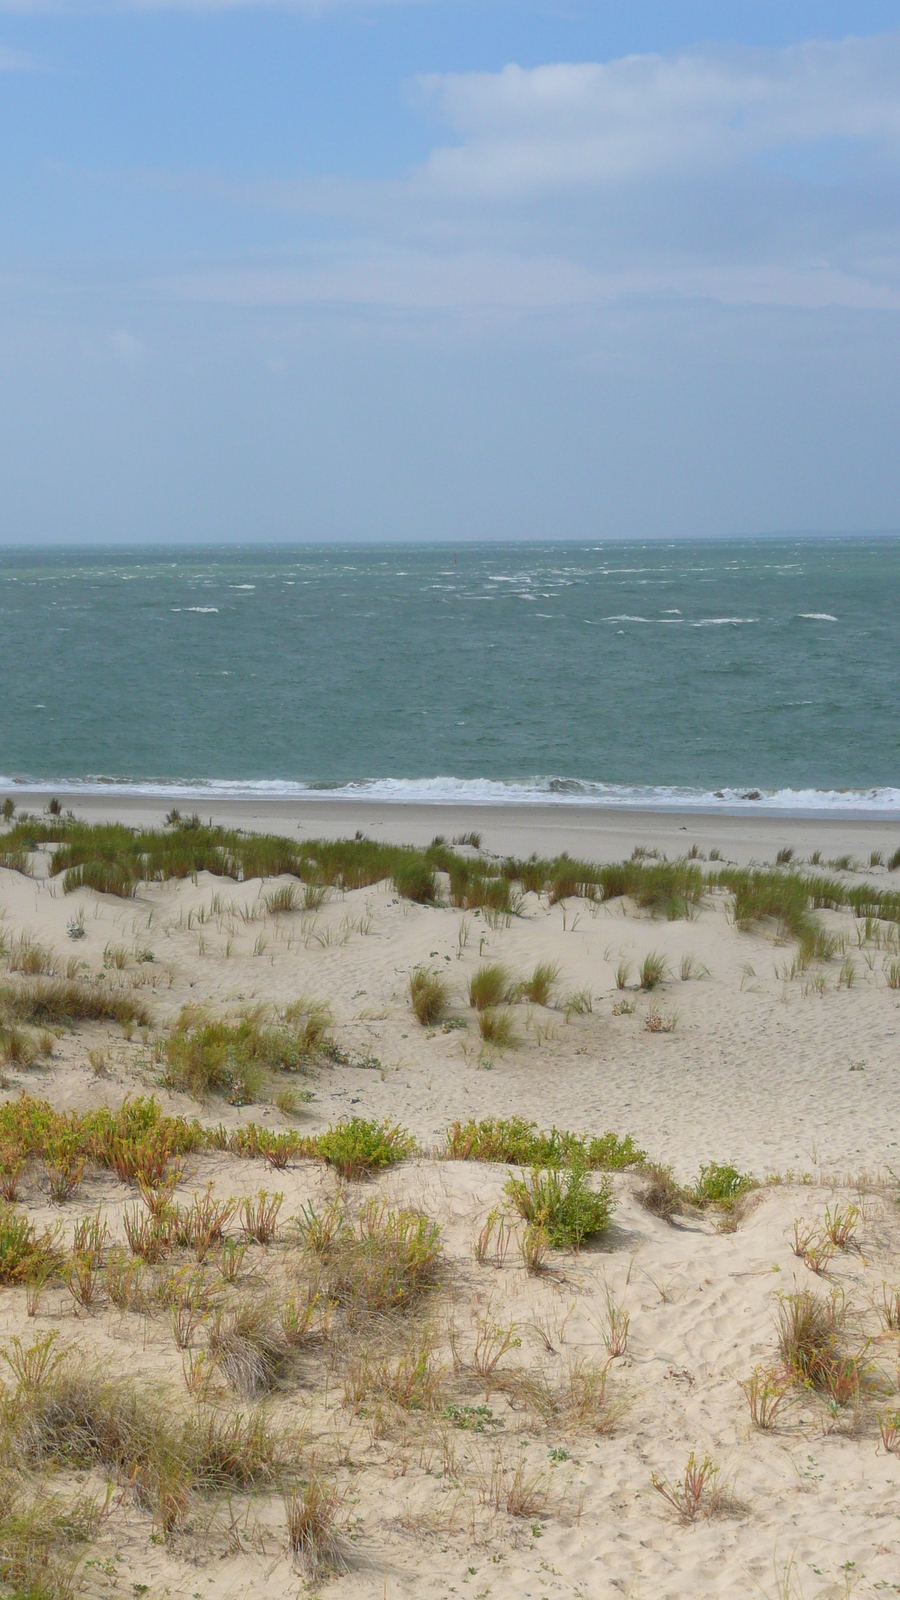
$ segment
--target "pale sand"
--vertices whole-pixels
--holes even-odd
[[[606,861],[623,859],[637,844],[654,847],[675,858],[696,841],[705,853],[714,847],[739,864],[773,859],[780,848],[791,846],[803,857],[820,848],[825,858],[846,854],[865,861],[876,848],[887,857],[900,845],[900,817],[771,813],[762,808],[743,812],[665,811],[546,803],[512,805],[393,804],[367,800],[326,799],[206,798],[176,802],[183,815],[193,812],[224,826],[305,838],[352,838],[358,829],[368,838],[422,847],[439,833],[448,839],[476,829],[482,836],[485,849],[498,855],[553,856],[566,851],[575,858]],[[83,820],[121,820],[133,826],[160,826],[173,801],[145,795],[111,796],[61,793],[61,802]],[[12,794],[19,810],[42,811],[48,795],[16,789]]]
[[[211,879],[145,888],[129,903],[0,872],[6,933],[27,933],[98,971],[107,945],[146,946],[155,958],[112,975],[129,989],[136,980],[161,1026],[187,1002],[225,1008],[310,994],[332,1005],[339,1045],[369,1066],[321,1068],[309,1081],[316,1097],[293,1125],[314,1130],[346,1115],[397,1118],[429,1150],[453,1117],[520,1114],[546,1126],[627,1133],[688,1180],[706,1160],[728,1161],[757,1174],[794,1172],[794,1181],[764,1190],[734,1233],[718,1233],[709,1214],[666,1225],[638,1205],[639,1179],[617,1175],[618,1213],[603,1248],[552,1257],[553,1274],[529,1279],[514,1244],[501,1268],[475,1264],[472,1239],[501,1194],[507,1169],[417,1159],[374,1186],[374,1192],[415,1200],[441,1223],[451,1267],[436,1337],[445,1355],[451,1314],[467,1350],[477,1317],[515,1324],[523,1345],[506,1359],[558,1380],[573,1358],[602,1359],[606,1285],[632,1315],[628,1351],[611,1365],[610,1393],[629,1402],[608,1438],[562,1424],[537,1425],[528,1412],[473,1386],[470,1404],[488,1403],[505,1427],[480,1436],[415,1417],[379,1438],[370,1407],[359,1417],[341,1406],[339,1379],[327,1399],[302,1387],[276,1403],[293,1420],[307,1408],[323,1461],[335,1459],[334,1433],[346,1441],[338,1476],[354,1526],[351,1571],[327,1583],[336,1600],[428,1596],[552,1597],[869,1596],[900,1586],[899,1459],[882,1450],[873,1413],[896,1406],[897,1333],[885,1334],[876,1311],[883,1282],[900,1282],[900,1221],[888,1169],[897,1167],[900,992],[887,987],[883,951],[854,949],[855,983],[838,989],[839,960],[824,968],[825,992],[781,975],[795,953],[774,943],[772,930],[738,934],[715,896],[693,922],[655,922],[625,905],[548,907],[529,895],[522,916],[493,930],[473,914],[401,904],[385,885],[335,898],[316,915],[245,922],[229,911],[197,924],[216,893],[226,906],[253,907],[261,886]],[[756,1363],[774,1361],[778,1291],[842,1288],[854,1309],[853,1348],[870,1335],[885,1394],[855,1419],[801,1396],[770,1435],[753,1431],[739,1385]],[[149,1544],[149,1519],[126,1500],[99,1539],[97,1559],[112,1559],[117,1583],[90,1569],[86,1592],[184,1596],[251,1597],[304,1591],[284,1556],[281,1501],[259,1497],[260,1534],[229,1554],[196,1541]],[[681,823],[672,818],[468,813],[405,807],[382,819],[392,838],[413,840],[479,826],[490,849],[616,857],[639,842],[677,851]],[[78,1108],[149,1091],[188,1116],[199,1108],[159,1089],[148,1049],[94,1026],[63,1037],[47,1067],[11,1076],[10,1086]],[[21,1289],[0,1289],[0,1332],[55,1331],[94,1350],[112,1369],[184,1387],[168,1321],[102,1312],[75,1320],[68,1295],[54,1290],[29,1324]],[[589,988],[594,1010],[566,1021],[562,1011],[515,1006],[519,1048],[488,1058],[463,1000],[480,954],[524,975],[539,959],[560,963],[559,992]],[[781,843],[842,853],[894,848],[895,831],[881,823],[714,818],[688,820],[689,838],[738,859],[771,859]],[[651,1473],[677,1476],[691,1450],[714,1457],[739,1502],[732,1515],[681,1527],[652,1488]],[[222,1194],[282,1189],[287,1217],[334,1182],[307,1163],[277,1175],[222,1155],[192,1161],[191,1188],[213,1179]],[[836,1255],[823,1281],[802,1267],[789,1248],[793,1222],[852,1200],[862,1205],[858,1250]],[[547,1517],[496,1515],[482,1503],[494,1451],[547,1477]],[[422,961],[446,970],[465,1029],[420,1030],[406,1000],[409,970]],[[616,965],[664,950],[674,977],[628,1015],[614,1015]],[[73,1203],[53,1211],[32,1180],[25,1196],[37,1219],[70,1222],[101,1201],[115,1220],[129,1196],[110,1179],[92,1179]],[[292,807],[292,830],[354,832],[361,813]],[[208,1121],[284,1123],[273,1108],[201,1107]],[[652,1002],[678,1015],[674,1033],[650,1034],[641,1025]],[[676,974],[689,953],[709,974],[683,983]],[[109,1051],[109,1076],[93,1076],[88,1049]],[[65,928],[82,908],[88,937],[70,943]],[[828,914],[828,927],[852,934],[853,918]]]

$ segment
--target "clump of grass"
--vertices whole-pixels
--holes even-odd
[[[392,1209],[383,1201],[369,1200],[353,1220],[341,1206],[332,1205],[321,1217],[311,1208],[299,1216],[298,1225],[302,1241],[322,1267],[323,1291],[351,1322],[398,1311],[415,1303],[439,1278],[442,1260],[439,1226],[422,1213],[406,1208]]]
[[[887,863],[888,870],[894,871],[900,868],[900,848],[897,848],[890,856]]]
[[[131,996],[76,980],[36,978],[22,984],[0,986],[0,1018],[11,1019],[33,1025],[68,1026],[87,1021],[111,1021],[124,1025],[150,1026],[151,1018],[145,1005]]]
[[[478,1012],[478,1026],[481,1037],[485,1043],[501,1050],[512,1048],[518,1043],[511,1011],[501,1007],[486,1007]]]
[[[259,1098],[270,1074],[307,1071],[314,1062],[328,1057],[333,1051],[330,1012],[316,1002],[300,1001],[278,1014],[257,1006],[233,1020],[215,1018],[192,1006],[184,1009],[166,1043],[166,1086],[181,1090],[202,1101],[214,1093],[222,1093],[231,1104],[245,1104]]]
[[[454,837],[453,844],[458,845],[468,846],[477,850],[481,850],[482,840],[481,832],[473,831],[468,832]]]
[[[55,972],[56,962],[53,952],[23,933],[9,948],[6,958],[9,970],[28,976],[49,975]]]
[[[415,1141],[409,1133],[397,1125],[386,1121],[378,1122],[354,1117],[315,1137],[311,1143],[313,1152],[330,1165],[345,1179],[358,1179],[395,1165],[410,1155],[415,1148]]]
[[[617,965],[615,976],[615,981],[617,989],[624,990],[628,984],[630,973],[630,963],[623,960]]]
[[[419,966],[410,974],[409,985],[410,1000],[415,1016],[422,1027],[432,1027],[441,1020],[449,1001],[449,986],[441,974],[433,969]]]
[[[266,894],[263,901],[267,914],[274,916],[294,914],[304,909],[299,887],[296,883],[290,883]]]
[[[269,1245],[276,1237],[278,1216],[284,1198],[283,1194],[270,1194],[264,1190],[260,1190],[255,1198],[245,1197],[240,1204],[239,1211],[241,1226],[248,1237],[263,1245]]]
[[[245,1399],[253,1399],[275,1388],[284,1370],[289,1350],[277,1308],[271,1300],[248,1300],[220,1309],[210,1328],[208,1343],[209,1354],[232,1388]]]
[[[333,1481],[314,1473],[289,1495],[284,1502],[287,1527],[287,1541],[293,1560],[299,1564],[309,1579],[313,1580],[324,1572],[346,1570],[347,1564],[343,1556],[337,1521],[342,1499]]]
[[[709,976],[709,971],[706,966],[691,954],[687,954],[682,957],[680,965],[680,977],[682,981],[688,981],[692,979],[697,979]]]
[[[530,1003],[545,1007],[549,1005],[551,994],[559,976],[559,967],[557,963],[545,962],[536,965],[530,977],[519,986],[519,995]]]
[[[579,1250],[583,1241],[605,1231],[615,1208],[615,1199],[607,1183],[603,1182],[599,1189],[590,1189],[584,1170],[576,1168],[564,1173],[552,1169],[543,1171],[534,1167],[524,1179],[509,1178],[503,1190],[528,1227],[544,1230],[550,1248]]]
[[[673,1216],[683,1209],[687,1196],[682,1186],[678,1183],[670,1166],[654,1163],[645,1163],[642,1170],[648,1181],[638,1194],[639,1201],[644,1209],[666,1221],[670,1221]]]
[[[641,963],[639,971],[639,981],[641,989],[649,991],[663,983],[669,975],[669,969],[666,957],[661,952],[648,952]]]
[[[843,1353],[840,1343],[846,1319],[846,1307],[842,1296],[836,1290],[825,1300],[808,1289],[780,1296],[778,1316],[778,1348],[787,1372],[794,1381],[818,1391],[837,1406],[853,1404],[858,1396],[863,1373],[860,1359]]]
[[[393,881],[397,892],[401,897],[417,903],[430,905],[436,903],[438,896],[437,883],[432,865],[412,854],[409,859],[398,862],[393,871]]]
[[[469,985],[469,1004],[479,1011],[498,1006],[512,998],[514,988],[506,968],[500,963],[483,964],[472,976]]]
[[[262,1414],[231,1416],[224,1412],[197,1411],[181,1420],[165,1400],[127,1380],[108,1377],[73,1351],[36,1387],[20,1381],[4,1403],[5,1420],[15,1433],[22,1461],[85,1470],[100,1467],[115,1474],[131,1491],[139,1504],[151,1511],[164,1536],[184,1522],[193,1491],[246,1488],[285,1480],[298,1441],[282,1430],[276,1437]]]
[[[554,1168],[574,1166],[590,1170],[621,1170],[640,1165],[646,1161],[646,1153],[636,1145],[629,1134],[622,1138],[610,1131],[600,1136],[580,1136],[553,1128],[548,1132],[539,1132],[536,1124],[517,1117],[452,1122],[447,1134],[446,1155],[451,1159],[506,1163],[526,1167]]]

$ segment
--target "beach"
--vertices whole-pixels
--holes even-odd
[[[134,1306],[112,1299],[109,1260],[123,1245],[136,1191],[90,1162],[69,1200],[52,1204],[40,1158],[25,1166],[19,1201],[36,1228],[55,1227],[70,1248],[78,1220],[101,1209],[109,1235],[95,1301],[81,1305],[65,1277],[49,1280],[31,1317],[22,1285],[0,1287],[0,1333],[27,1342],[50,1335],[121,1380],[168,1394],[175,1413],[200,1403],[228,1416],[252,1399],[284,1432],[303,1426],[302,1460],[334,1486],[339,1559],[306,1577],[283,1547],[284,1495],[261,1487],[241,1502],[241,1531],[229,1536],[217,1510],[200,1538],[201,1495],[158,1538],[160,1510],[126,1496],[96,1548],[114,1556],[120,1590],[220,1597],[326,1584],[337,1600],[388,1596],[559,1596],[870,1595],[897,1581],[896,1462],[880,1422],[896,1405],[897,1330],[888,1313],[897,1279],[898,1050],[900,1009],[895,922],[860,918],[846,907],[815,912],[824,940],[802,961],[798,940],[771,918],[738,928],[731,895],[720,886],[665,914],[630,897],[524,891],[512,915],[449,905],[446,874],[437,874],[437,904],[416,903],[389,880],[301,897],[290,874],[243,881],[210,872],[138,885],[128,897],[62,886],[48,845],[32,853],[29,873],[0,869],[8,981],[16,990],[63,973],[146,1008],[132,1024],[93,1019],[55,1028],[47,1055],[3,1065],[7,1107],[25,1093],[72,1117],[154,1096],[166,1114],[223,1130],[216,1145],[174,1162],[178,1203],[282,1195],[277,1238],[253,1244],[238,1284],[213,1288],[213,1257],[142,1263]],[[563,855],[593,863],[687,857],[705,875],[730,862],[817,871],[887,894],[900,888],[896,826],[879,818],[624,811],[568,805],[468,807],[216,798],[213,823],[298,840],[355,838],[414,845],[479,835],[456,849],[463,860]],[[440,1229],[441,1271],[405,1316],[354,1322],[340,1298],[310,1310],[309,1327],[270,1386],[243,1392],[226,1360],[194,1369],[239,1301],[271,1308],[308,1279],[294,1220],[333,1206],[358,1227],[399,1207],[424,1215]],[[506,1186],[529,1171],[516,1160],[462,1159],[447,1130],[510,1117],[592,1139],[630,1137],[641,1158],[590,1168],[586,1184],[612,1201],[610,1225],[578,1250],[551,1247],[528,1268],[529,1235]],[[327,1018],[332,1050],[279,1080],[303,1089],[292,1103],[263,1083],[245,1094],[189,1093],[173,1074],[171,1041],[210,1019],[289,1018],[291,1005]],[[407,1131],[412,1149],[400,1163],[347,1183],[312,1153],[275,1164],[237,1154],[243,1128],[310,1141],[352,1118]],[[835,1314],[832,1358],[848,1383],[797,1381],[784,1352],[784,1309],[809,1296]],[[168,805],[160,797],[61,796],[81,820],[160,826]],[[209,1302],[181,1349],[164,1298],[145,1291],[171,1272],[202,1277]],[[486,966],[504,970],[506,1037],[487,1038],[469,987]],[[409,1002],[415,970],[439,974],[444,1002],[424,1027]],[[779,1397],[771,1427],[754,1425],[753,1374]],[[685,1500],[687,1461],[709,1462],[696,1505]],[[541,1003],[522,990],[538,967],[550,975]],[[722,1194],[705,1194],[703,1171],[727,1176]],[[681,1198],[652,1198],[662,1169]]]

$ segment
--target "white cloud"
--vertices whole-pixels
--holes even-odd
[[[592,184],[620,184],[640,179],[715,171],[769,152],[824,141],[877,141],[896,153],[900,145],[900,33],[876,37],[815,42],[773,51],[737,49],[686,53],[668,58],[658,55],[631,56],[604,64],[559,64],[526,69],[511,64],[498,73],[447,74],[418,80],[462,139],[459,146],[434,151],[423,176],[450,191],[489,198],[523,196]]]

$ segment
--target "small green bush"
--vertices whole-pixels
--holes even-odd
[[[712,1163],[701,1167],[699,1176],[691,1192],[691,1198],[698,1206],[731,1204],[741,1194],[752,1188],[757,1187],[757,1180],[750,1175],[740,1173],[733,1165]]]
[[[374,1172],[397,1164],[408,1156],[415,1148],[415,1141],[407,1131],[389,1122],[377,1122],[355,1117],[307,1141],[310,1154],[315,1154],[335,1168],[342,1177],[352,1179],[367,1176]]]
[[[599,1136],[580,1136],[553,1128],[549,1132],[538,1132],[536,1124],[517,1117],[452,1122],[448,1130],[446,1154],[451,1159],[509,1163],[514,1165],[547,1168],[579,1166],[594,1170],[618,1170],[641,1165],[646,1161],[646,1152],[636,1146],[630,1135],[621,1138],[611,1131]]]
[[[63,1257],[55,1242],[55,1235],[46,1231],[39,1237],[27,1218],[11,1204],[0,1202],[0,1285],[21,1284],[61,1267]]]
[[[509,1178],[504,1191],[528,1226],[543,1229],[551,1248],[578,1250],[585,1239],[596,1236],[606,1229],[615,1207],[614,1197],[607,1183],[603,1182],[598,1190],[589,1188],[585,1171],[579,1168],[565,1172],[533,1168],[525,1179]]]
[[[166,1044],[166,1087],[181,1090],[202,1101],[214,1092],[223,1093],[231,1103],[245,1104],[259,1097],[269,1072],[305,1072],[313,1061],[331,1053],[330,1015],[325,1008],[302,1000],[280,1015],[272,1016],[260,1007],[247,1012],[235,1020],[216,1019],[194,1008],[185,1008]]]
[[[494,1007],[487,1007],[479,1011],[477,1020],[480,1034],[484,1042],[501,1050],[513,1048],[517,1042],[512,1013],[505,1009]]]

